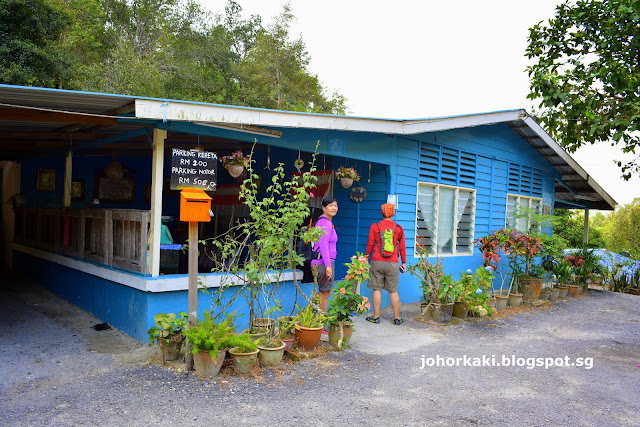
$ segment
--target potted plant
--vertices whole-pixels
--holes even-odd
[[[510,238],[510,230],[504,228],[493,232],[488,235],[474,241],[481,251],[483,259],[483,267],[492,269],[492,273],[497,274],[500,279],[500,290],[496,293],[492,283],[487,285],[486,291],[491,290],[492,297],[495,298],[495,309],[505,309],[507,306],[508,298],[511,289],[511,285],[506,292],[504,289],[507,277],[509,276],[510,268],[512,263],[510,257],[508,262],[502,261],[502,255],[510,255],[512,252],[512,247],[513,243]],[[513,276],[511,282],[513,284]]]
[[[540,254],[543,249],[541,237],[537,237],[530,234],[525,234],[518,231],[511,231],[509,234],[512,241],[512,249],[511,254],[515,264],[512,271],[516,278],[516,290],[522,291],[522,300],[526,303],[533,303],[539,297],[542,286],[542,268],[538,265],[533,264],[534,258]]]
[[[356,293],[357,286],[369,279],[369,265],[368,260],[361,252],[356,255],[351,257],[350,262],[343,264],[349,268],[344,280],[336,283],[333,289],[333,294],[327,308],[327,313],[328,317],[327,324],[329,325],[328,334],[330,343],[340,349],[345,348],[351,337],[353,330],[353,323],[351,320],[352,314],[359,315],[370,309],[370,304],[367,297],[364,297]]]
[[[582,287],[582,293],[586,294],[590,282],[594,276],[601,276],[604,270],[602,266],[601,259],[594,251],[585,247],[577,252],[576,255],[582,259],[582,264],[574,269],[574,273],[576,284]]]
[[[250,159],[244,156],[241,151],[236,151],[230,155],[221,157],[220,161],[221,161],[223,165],[228,171],[232,177],[237,178],[243,173],[244,169],[248,167]]]
[[[230,347],[228,353],[231,357],[233,367],[235,372],[240,373],[247,373],[254,367],[258,366],[258,356],[259,350],[256,342],[251,340],[248,334],[244,334],[240,335],[235,335],[227,339],[225,343]]]
[[[453,315],[460,318],[465,318],[470,312],[479,316],[491,316],[493,310],[488,304],[490,296],[486,291],[491,284],[493,275],[491,267],[480,267],[474,272],[470,269],[461,275],[460,283],[461,291],[454,304]]]
[[[295,341],[295,325],[294,327],[295,320],[295,316],[283,316],[278,318],[278,338],[283,342],[285,346],[284,351],[290,351]]]
[[[279,364],[284,355],[285,347],[285,343],[278,337],[271,338],[263,337],[256,342],[258,350],[258,358],[259,362],[262,367],[273,367]]]
[[[360,178],[357,172],[354,168],[340,167],[335,172],[336,179],[339,180],[343,188],[350,188],[354,181],[359,181]]]
[[[561,259],[556,260],[553,266],[552,272],[556,276],[558,293],[558,299],[564,300],[568,293],[568,288],[567,284],[570,278],[572,273],[572,269],[567,259],[563,257],[559,258]]]
[[[190,326],[183,332],[189,341],[194,358],[194,367],[197,374],[203,377],[208,377],[217,375],[221,367],[225,357],[227,348],[233,345],[231,339],[236,337],[233,325],[234,315],[227,315],[225,319],[219,324],[215,323],[208,310],[204,312],[202,320],[198,319],[196,325]]]
[[[317,300],[320,298],[315,295],[312,299],[313,304],[309,304],[302,310],[299,305],[296,305],[298,312],[294,320],[295,332],[297,347],[305,351],[314,351],[320,340],[323,326],[328,319],[328,317],[317,309],[317,303],[313,300]]]
[[[461,295],[462,291],[461,282],[453,280],[453,274],[443,275],[440,279],[439,286],[436,290],[436,302],[432,305],[432,309],[427,311],[436,322],[445,324],[449,323],[453,313],[454,302],[459,295]]]
[[[422,246],[417,246],[417,253],[419,258],[417,263],[408,267],[410,274],[417,277],[420,280],[421,300],[420,306],[423,317],[427,312],[429,305],[437,302],[437,290],[440,285],[440,280],[444,275],[444,269],[442,263],[443,259],[441,256],[433,265],[428,258],[428,250]]]
[[[187,319],[188,315],[184,312],[180,312],[178,317],[175,313],[157,313],[154,317],[154,326],[148,330],[149,340],[150,344],[157,342],[164,365],[167,360],[177,360],[181,348],[185,338],[183,331],[187,323]]]

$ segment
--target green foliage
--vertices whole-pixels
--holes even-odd
[[[312,304],[308,304],[305,309],[301,309],[299,305],[296,305],[298,312],[294,318],[294,323],[299,324],[295,327],[299,326],[309,328],[318,328],[324,325],[325,322],[329,320],[329,317],[318,310],[314,308]]]
[[[461,293],[457,296],[457,300],[462,301],[468,304],[470,310],[483,316],[491,317],[493,310],[487,303],[490,297],[488,291],[491,286],[494,277],[491,266],[477,268],[474,273],[470,269],[461,274],[460,283]]]
[[[192,347],[191,352],[195,354],[201,351],[208,351],[213,359],[217,358],[219,350],[223,350],[235,346],[243,346],[255,348],[255,343],[250,342],[248,334],[236,335],[234,328],[234,314],[230,314],[220,323],[216,325],[208,310],[204,312],[202,321],[199,318],[197,324],[188,328],[184,332]]]
[[[440,285],[437,289],[436,295],[438,300],[441,304],[447,304],[454,303],[457,298],[461,295],[463,290],[461,282],[453,280],[453,274],[448,275],[443,275],[440,279]]]
[[[154,317],[155,326],[148,330],[149,340],[150,344],[154,343],[157,340],[164,339],[167,344],[170,337],[180,333],[187,324],[187,314],[184,312],[180,312],[178,318],[175,313],[157,313]]]
[[[286,181],[284,166],[281,162],[274,168],[271,183],[267,188],[264,197],[260,198],[257,182],[259,177],[253,172],[253,150],[250,157],[248,170],[252,179],[246,179],[240,189],[239,195],[248,209],[249,215],[247,220],[236,225],[223,235],[209,241],[207,253],[214,263],[213,271],[225,273],[224,281],[212,297],[218,307],[222,305],[222,294],[231,285],[239,285],[242,289],[237,289],[234,297],[241,296],[246,298],[250,307],[250,320],[278,311],[280,307],[275,307],[277,290],[285,271],[304,264],[304,258],[293,249],[294,238],[299,237],[316,243],[325,231],[315,227],[310,230],[302,227],[305,220],[310,214],[310,209],[307,203],[315,185],[316,177],[311,174],[315,169],[315,153],[308,169],[297,179]],[[226,302],[227,308],[233,302],[232,298]],[[225,311],[222,306],[220,312]]]
[[[355,313],[359,315],[370,309],[370,305],[367,298],[360,295],[355,292],[358,286],[369,280],[369,266],[368,259],[361,253],[357,251],[357,255],[350,258],[350,263],[343,264],[348,267],[347,273],[344,280],[335,283],[332,297],[328,304],[327,310],[328,320],[328,324],[337,324],[340,322],[349,322],[351,317],[351,313]]]
[[[554,212],[555,221],[553,230],[554,234],[564,239],[566,242],[566,248],[579,248],[583,247],[584,233],[584,211],[576,210],[556,209]],[[602,230],[595,224],[591,223],[589,229],[588,248],[604,248],[606,244],[604,239]]]
[[[261,337],[255,342],[259,347],[270,348],[278,348],[282,346],[283,345],[283,341],[279,338],[276,337],[272,338],[265,337]]]
[[[640,198],[636,198],[629,204],[625,206],[617,208],[614,212],[610,214],[605,224],[605,236],[607,249],[617,253],[624,252],[628,252],[634,260],[640,260],[640,239],[637,237],[640,236]]]
[[[422,296],[421,299],[425,302],[435,301],[438,300],[438,290],[440,289],[441,279],[444,275],[444,269],[442,264],[443,258],[439,258],[435,264],[431,263],[428,258],[428,248],[419,245],[417,252],[419,259],[417,263],[409,266],[408,270],[410,274],[420,279],[420,288],[422,292]]]
[[[254,352],[257,348],[257,344],[250,339],[248,335],[233,335],[235,336],[230,336],[223,341],[225,347],[231,348],[235,348],[235,353],[249,353]]]
[[[572,269],[568,262],[564,257],[560,257],[557,261],[553,263],[552,269],[553,273],[556,277],[559,284],[566,284],[571,277]]]
[[[529,99],[540,99],[540,117],[551,135],[572,153],[582,145],[608,141],[621,147],[622,153],[635,153],[639,143],[640,117],[638,106],[640,102],[640,79],[638,75],[640,60],[638,53],[640,46],[640,3],[635,0],[581,0],[573,4],[567,2],[557,6],[554,17],[546,24],[540,23],[529,29],[529,43],[525,55],[535,63],[527,68],[531,81]],[[625,180],[640,172],[640,164],[637,157],[625,164],[618,162]]]
[[[0,84],[29,85],[48,87],[57,87],[68,69],[69,61],[63,51],[58,48],[58,42],[63,31],[70,23],[70,19],[67,14],[51,6],[46,0],[3,0],[0,4]]]
[[[222,15],[212,16],[193,0],[6,0],[0,3],[0,34],[11,35],[0,39],[0,83],[64,87],[70,89],[116,93],[299,111],[345,114],[345,98],[339,94],[327,95],[318,78],[308,71],[309,57],[302,39],[290,40],[289,26],[294,17],[289,6],[265,29],[258,14],[242,20],[242,6],[229,0]]]

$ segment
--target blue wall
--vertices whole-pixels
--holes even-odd
[[[368,191],[365,201],[358,204],[349,199],[349,189],[343,189],[336,180],[334,195],[338,199],[339,211],[334,221],[339,237],[336,276],[338,280],[346,274],[345,262],[358,251],[364,253],[370,225],[380,220],[380,205],[386,202],[388,193],[399,197],[395,220],[405,229],[408,263],[414,263],[416,196],[418,181],[440,183],[439,178],[420,177],[420,145],[427,144],[459,150],[475,156],[475,171],[473,186],[476,190],[476,218],[474,239],[504,227],[508,186],[508,169],[511,162],[542,171],[542,204],[553,205],[555,169],[505,123],[407,136],[394,136],[372,133],[286,128],[282,138],[256,137],[238,132],[187,124],[162,125],[170,129],[228,138],[246,142],[257,140],[259,144],[268,144],[272,147],[259,146],[254,157],[265,190],[278,162],[284,162],[287,176],[294,171],[293,162],[299,155],[307,162],[319,141],[318,169],[336,169],[341,166],[355,167],[361,176],[360,184]],[[71,273],[66,268],[47,266],[49,273],[40,277],[51,283],[52,289],[100,316],[114,316],[114,324],[139,339],[143,329],[143,337],[156,312],[179,311],[186,307],[187,291],[158,294],[144,294],[126,287],[78,273]],[[32,206],[61,206],[64,157],[34,159],[23,163],[23,192]],[[93,181],[96,169],[103,169],[112,159],[106,156],[75,156],[73,176],[86,180],[87,196],[83,202],[74,202],[74,207],[87,206],[93,198]],[[136,202],[132,205],[104,206],[147,209],[143,199],[144,183],[150,183],[151,157],[117,157],[126,168],[136,171]],[[471,256],[451,256],[444,259],[445,271],[458,277],[459,272],[482,265],[481,254],[475,248]],[[36,192],[35,181],[38,167],[58,169],[55,193]],[[407,273],[400,280],[400,297],[403,302],[417,302],[421,296],[418,281]],[[165,191],[162,214],[177,216],[178,192]],[[134,321],[131,327],[116,323],[117,319],[135,318],[142,314],[144,327]],[[97,295],[120,301],[116,307],[101,307]],[[236,183],[228,174],[219,172],[218,184]],[[165,160],[165,177],[170,176],[169,155]],[[201,311],[210,306],[202,296],[199,305]],[[283,297],[287,301],[296,295],[287,291]],[[383,292],[383,307],[389,304],[388,296]],[[266,169],[267,153],[271,158],[271,169]],[[369,290],[363,286],[362,294],[371,297]],[[76,282],[89,283],[85,288],[77,287]],[[243,309],[242,304],[236,302],[235,308]],[[20,256],[23,267],[29,265]]]
[[[157,313],[188,311],[188,291],[180,291],[153,293],[141,291],[118,283],[65,267],[53,262],[29,255],[19,251],[14,251],[14,268],[27,274],[34,280],[54,293],[96,316],[102,321],[107,322],[133,337],[143,342],[148,340],[147,330],[154,325],[153,316]],[[291,314],[297,304],[304,308],[307,304],[303,297],[297,294],[293,282],[282,282],[278,288],[276,296],[283,308],[285,316]],[[236,330],[241,331],[249,327],[249,311],[247,299],[239,296],[227,311],[237,313]],[[202,317],[204,311],[211,308],[211,294],[200,291],[198,295],[198,316]],[[231,286],[224,294],[223,303],[230,299],[237,288]],[[300,286],[307,295],[311,294],[312,284],[304,284]],[[271,317],[277,317],[282,314],[274,313]]]

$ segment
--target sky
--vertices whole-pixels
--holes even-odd
[[[335,89],[347,98],[349,115],[367,117],[412,119],[489,112],[523,108],[531,113],[537,104],[526,98],[529,91],[529,79],[525,69],[529,63],[524,54],[527,44],[528,28],[552,17],[560,0],[487,0],[483,1],[463,0],[448,2],[429,0],[324,0],[320,2],[305,0],[289,0],[296,19],[291,29],[292,37],[302,36],[311,59],[309,68],[330,92]],[[584,147],[571,155],[603,188],[621,206],[640,196],[640,176],[627,182],[622,179],[620,169],[612,163],[614,159],[626,160],[617,149],[605,144]],[[251,14],[260,14],[264,26],[282,11],[283,0],[235,0],[242,6],[245,19]],[[204,7],[214,13],[223,13],[227,0],[198,0]]]

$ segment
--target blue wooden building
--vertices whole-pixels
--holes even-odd
[[[187,310],[187,276],[180,268],[180,256],[162,244],[163,218],[178,242],[183,230],[178,218],[178,193],[168,188],[171,149],[200,146],[221,156],[239,150],[247,155],[255,143],[255,167],[264,181],[270,180],[274,164],[283,163],[288,173],[298,172],[293,162],[298,159],[308,162],[318,143],[317,167],[325,173],[326,192],[339,200],[339,211],[333,222],[339,234],[337,278],[345,275],[344,261],[365,248],[370,224],[380,219],[380,205],[392,199],[397,205],[396,221],[405,228],[408,262],[414,263],[416,245],[428,246],[430,254],[442,256],[448,274],[479,266],[482,258],[472,241],[504,226],[522,229],[528,225],[512,216],[519,205],[550,214],[556,207],[567,208],[613,210],[616,203],[523,109],[428,119],[400,120],[312,114],[137,97],[0,85],[0,166],[2,170],[2,254],[5,262],[71,301],[140,340],[144,340],[155,313]],[[219,168],[217,192],[212,193],[215,214],[213,223],[201,226],[201,235],[217,235],[235,219],[243,216],[243,206],[237,199],[238,181]],[[362,177],[357,184],[367,191],[363,202],[355,202],[331,175],[340,166],[354,167]],[[420,300],[419,283],[408,274],[401,276],[400,299],[406,303]],[[289,308],[296,299],[292,283],[282,286],[282,302]],[[206,286],[215,287],[222,278],[201,268]],[[209,299],[201,296],[198,303],[201,311],[209,307]]]

